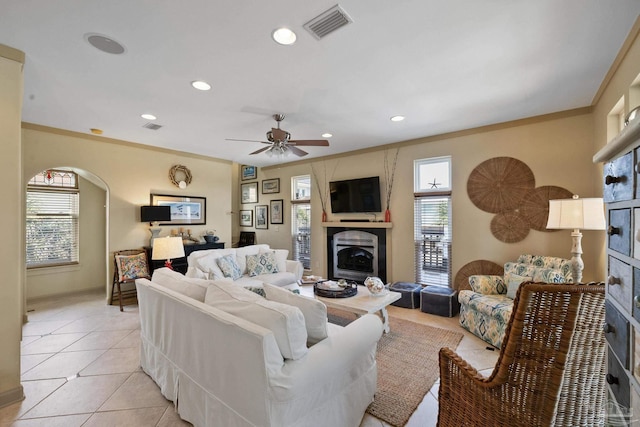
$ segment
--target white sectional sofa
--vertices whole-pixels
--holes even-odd
[[[209,280],[180,277],[179,273],[159,269],[154,272],[153,281],[141,278],[136,281],[141,323],[141,367],[159,386],[164,396],[174,402],[180,417],[196,426],[255,426],[292,427],[359,426],[367,406],[372,402],[376,388],[377,374],[375,356],[377,343],[382,333],[381,320],[375,315],[365,315],[345,327],[318,322],[317,309],[324,310],[322,321],[326,323],[326,307],[320,301],[294,294],[280,287],[263,285],[270,301],[227,280]],[[305,341],[318,332],[326,335],[310,347]],[[301,309],[292,298],[299,299]],[[311,308],[306,306],[310,301],[315,305]]]
[[[295,284],[301,279],[303,272],[303,265],[298,261],[287,260],[289,250],[279,249],[271,249],[266,243],[238,248],[218,249],[195,251],[188,256],[188,269],[186,273],[187,277],[215,280],[219,279],[230,278],[238,285],[249,288],[260,288],[264,282],[279,286],[283,286]],[[267,255],[273,253],[275,260],[274,271],[267,268],[261,263],[252,269],[248,262],[248,257],[255,259],[261,255]],[[219,260],[224,257],[234,259],[240,275],[236,278],[221,269]]]

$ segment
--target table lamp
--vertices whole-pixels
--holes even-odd
[[[180,258],[185,256],[183,243],[181,237],[166,237],[162,238],[157,238],[153,240],[152,255],[152,260],[165,260],[165,267],[169,268],[173,270],[171,259]]]
[[[151,233],[150,244],[148,245],[153,246],[154,239],[158,237],[161,230],[158,226],[158,221],[170,221],[171,217],[170,206],[141,206],[140,213],[141,218],[141,222],[147,222],[151,223],[150,231]]]
[[[581,199],[575,194],[572,199],[549,200],[549,211],[547,229],[573,229],[571,234],[573,241],[571,250],[572,256],[572,274],[574,283],[580,283],[582,280],[582,272],[584,268],[584,264],[581,255],[583,254],[581,244],[582,234],[579,230],[605,230],[605,224],[603,198],[585,198]]]

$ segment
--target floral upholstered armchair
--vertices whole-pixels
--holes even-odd
[[[524,254],[520,256],[515,262],[508,262],[504,264],[504,276],[492,275],[473,275],[469,277],[469,283],[471,290],[459,290],[460,314],[460,325],[475,335],[496,347],[501,347],[507,325],[511,316],[513,305],[513,299],[521,283],[529,281],[549,283],[572,283],[571,266],[571,260],[553,257]]]

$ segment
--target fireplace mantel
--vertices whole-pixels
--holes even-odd
[[[392,228],[392,222],[322,222],[322,227],[326,228],[333,227],[338,227],[361,228]]]

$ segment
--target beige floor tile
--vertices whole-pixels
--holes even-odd
[[[173,404],[162,396],[159,388],[152,379],[143,372],[139,372],[131,375],[125,382],[99,409],[99,411],[108,411],[130,409],[156,407],[160,407],[164,408]]]
[[[405,427],[435,427],[437,423],[438,403],[431,393],[427,393],[419,406],[410,418]]]
[[[88,377],[79,377],[66,383],[21,417],[23,419],[87,413],[94,412],[122,385],[130,374],[114,374]]]
[[[33,368],[47,359],[54,355],[56,353],[42,353],[44,354],[26,355],[21,356],[21,374],[23,374],[29,370]]]
[[[378,419],[367,413],[366,412],[361,422],[360,427],[382,427],[383,423]]]
[[[23,381],[22,383],[25,399],[16,403],[0,409],[0,426],[4,423],[9,423],[28,411],[53,392],[64,384],[66,380],[60,379],[56,379],[54,380],[30,381]]]
[[[101,331],[124,330],[130,330],[139,329],[140,325],[139,314],[136,309],[136,312],[131,312],[121,313],[120,316],[114,316],[110,318],[108,322],[106,322],[94,330],[97,331]]]
[[[46,335],[37,340],[30,343],[22,348],[21,354],[26,355],[32,354],[51,353],[59,352],[61,351],[70,345],[84,337],[87,333],[78,333],[74,334]]]
[[[22,340],[21,341],[21,348],[22,348],[27,345],[34,341],[35,341],[41,338],[41,336],[37,335],[35,336],[23,336]]]
[[[24,336],[44,335],[49,334],[58,329],[70,323],[70,321],[64,320],[33,321],[29,320],[23,327],[22,331]]]
[[[125,348],[123,349],[112,349],[108,350],[80,372],[81,376],[99,375],[119,373],[131,373],[140,369],[140,352],[138,348]]]
[[[72,321],[63,327],[58,329],[54,332],[55,334],[64,333],[91,332],[106,322],[107,322],[110,317],[108,315],[100,314],[98,315],[88,316]]]
[[[135,409],[119,411],[99,412],[92,415],[82,427],[117,427],[124,426],[147,427],[155,427],[165,411],[165,408],[145,408],[143,409]]]
[[[495,365],[499,355],[499,351],[492,351],[473,348],[458,348],[456,351],[460,357],[461,357],[470,364],[477,370],[492,369]]]
[[[139,349],[141,342],[140,335],[140,331],[141,330],[137,329],[132,331],[122,340],[111,348],[134,348]]]
[[[108,349],[122,340],[131,331],[121,330],[116,330],[114,331],[97,331],[91,332],[67,347],[64,348],[63,352]]]
[[[92,351],[87,351],[63,353],[58,353],[39,364],[22,375],[22,380],[32,380],[58,378],[67,378],[77,374],[104,353],[104,350],[94,350]]]
[[[18,420],[11,424],[12,427],[82,427],[92,414],[88,413],[86,414],[82,414],[51,417],[22,420]]]
[[[192,424],[188,422],[181,419],[179,415],[175,410],[173,405],[168,406],[159,422],[158,421],[157,427],[178,427],[191,426]]]

